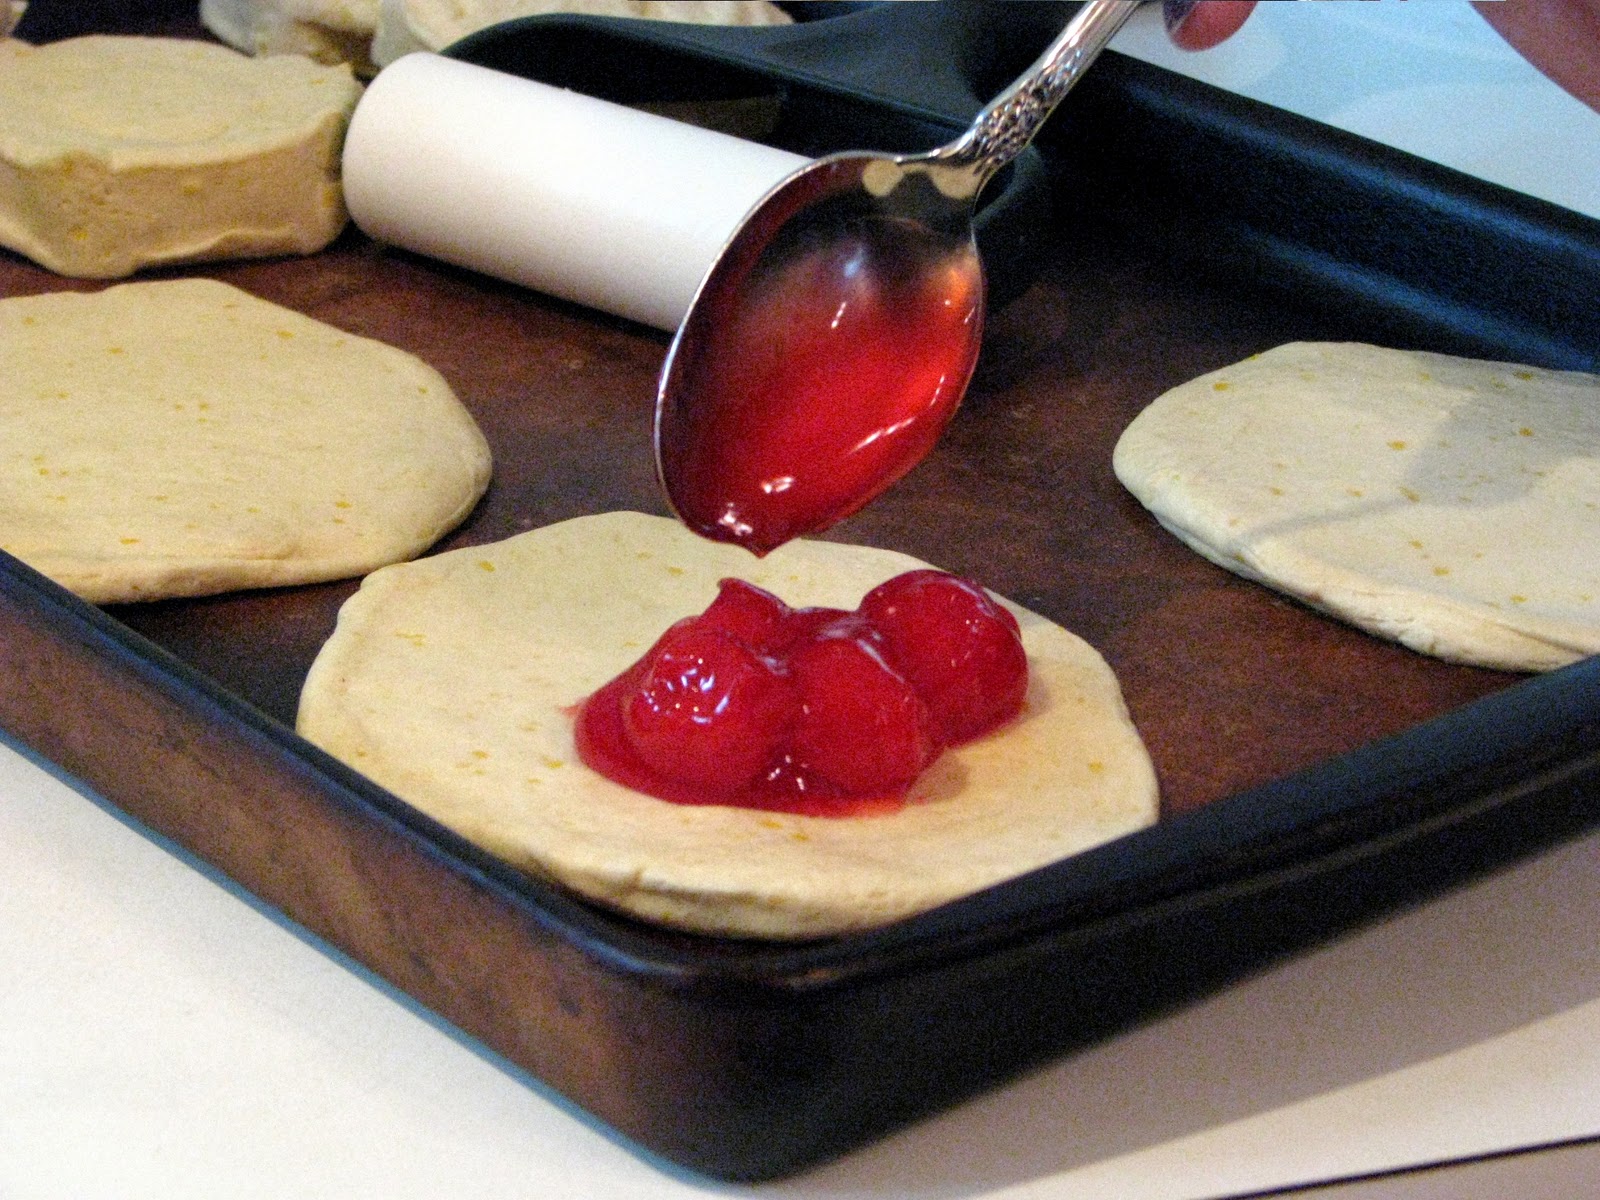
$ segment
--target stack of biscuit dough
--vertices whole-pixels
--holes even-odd
[[[344,133],[362,89],[347,66],[323,66],[299,56],[252,59],[220,45],[197,41],[141,37],[87,36],[36,46],[14,39],[0,40],[0,243],[63,276],[105,279],[124,277],[144,267],[309,252],[326,247],[347,223],[338,167]]]
[[[410,52],[437,51],[484,27],[516,18],[562,12],[601,16],[729,25],[769,25],[789,23],[787,13],[767,0],[448,0],[200,0],[202,22],[221,40],[250,54],[304,53],[325,63],[348,62],[360,73],[369,74]]]
[[[371,74],[375,69],[370,52],[378,18],[379,0],[200,0],[200,17],[207,28],[221,40],[244,52],[257,55],[302,54],[325,64],[349,63],[360,74]]]

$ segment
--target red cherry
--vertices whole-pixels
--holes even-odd
[[[796,609],[791,609],[784,622],[781,640],[774,645],[774,653],[786,654],[799,644],[814,637],[823,630],[838,621],[853,618],[854,614],[846,610],[826,607],[804,607]]]
[[[912,686],[885,662],[873,632],[853,616],[835,620],[792,649],[789,668],[800,706],[788,739],[794,772],[812,784],[824,783],[841,792],[868,795],[889,793],[908,787],[936,755],[927,707]]]
[[[792,608],[771,592],[737,578],[727,578],[720,581],[718,596],[697,620],[711,627],[721,629],[742,641],[759,653],[771,657],[781,657],[789,648],[837,618],[849,615],[846,610],[821,607]]]
[[[719,582],[718,596],[697,620],[700,625],[725,631],[761,654],[771,654],[775,644],[781,644],[788,637],[786,623],[794,611],[773,593],[737,578],[725,578]]]
[[[663,777],[720,794],[746,789],[777,755],[780,739],[798,706],[788,680],[772,663],[723,630],[691,618],[671,626],[646,656],[636,687],[623,696],[621,718],[624,735],[640,760]]]
[[[866,594],[858,611],[883,636],[886,659],[917,689],[933,714],[935,735],[942,746],[968,741],[1000,725],[1020,711],[1027,685],[1027,661],[1016,618],[975,582],[935,570],[917,570],[897,576]]]
[[[742,804],[822,815],[857,812],[862,804],[895,803],[944,746],[973,738],[1004,722],[1021,709],[1028,669],[1016,619],[977,584],[935,570],[905,573],[872,590],[855,612],[823,607],[793,609],[770,592],[736,579],[723,580],[709,609],[670,628],[643,658],[585,702],[578,723],[579,752],[590,766],[629,786],[677,802]]]

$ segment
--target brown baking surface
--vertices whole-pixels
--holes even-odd
[[[991,317],[977,381],[933,457],[876,504],[828,536],[902,550],[963,573],[1081,633],[1110,660],[1158,766],[1167,812],[1184,811],[1405,728],[1504,686],[1517,677],[1440,663],[1340,625],[1200,560],[1157,526],[1111,475],[1111,449],[1124,424],[1162,390],[1203,372],[1296,337],[1360,337],[1310,308],[1295,313],[1176,276],[1105,232],[1079,230],[1025,295]],[[667,337],[515,287],[378,245],[351,231],[320,255],[193,269],[340,327],[408,349],[440,369],[478,419],[495,452],[496,477],[480,509],[439,548],[486,542],[579,514],[622,508],[666,512],[653,477],[650,436],[654,387]],[[278,720],[292,725],[297,690],[352,583],[116,608],[113,615]],[[8,253],[0,258],[0,295],[104,286],[60,279]]]

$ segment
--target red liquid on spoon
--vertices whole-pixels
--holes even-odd
[[[902,221],[881,221],[860,226],[850,236],[786,254],[763,278],[752,280],[739,307],[726,314],[711,340],[715,350],[684,366],[685,393],[694,399],[663,452],[662,468],[679,515],[696,532],[764,554],[798,535],[819,531],[859,510],[916,465],[931,450],[963,396],[977,358],[983,311],[983,280],[977,254],[970,246],[952,247]]]

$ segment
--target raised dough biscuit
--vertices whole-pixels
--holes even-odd
[[[296,55],[252,59],[220,45],[178,39],[90,36],[36,46],[13,40],[0,40],[0,243],[65,276],[118,279],[146,266],[317,251],[332,241],[348,220],[338,177],[344,131],[362,89],[346,66],[326,67]]]
[[[482,28],[519,17],[563,13],[728,25],[773,25],[790,23],[791,17],[769,0],[382,0],[371,54],[380,67],[414,51],[438,51]]]
[[[91,602],[135,601],[349,577],[420,553],[467,515],[487,485],[491,465],[485,439],[442,377],[420,359],[388,345],[350,334],[212,280],[182,280],[119,285],[93,294],[62,292],[0,301],[0,547]]]
[[[1600,376],[1348,343],[1293,343],[1200,377],[1160,396],[1130,424],[1113,452],[1116,475],[1165,527],[1204,557],[1382,637],[1447,660],[1509,670],[1550,670],[1600,651]]]
[[[326,64],[349,63],[359,75],[368,76],[377,70],[371,58],[371,45],[376,29],[379,0],[200,0],[200,17],[204,25],[222,41],[250,55],[301,54]]]
[[[1109,667],[1091,647],[1064,629],[1014,605],[1030,660],[1030,684],[1023,715],[997,732],[945,752],[916,784],[904,809],[887,815],[827,818],[713,805],[681,806],[632,791],[590,770],[575,754],[574,706],[637,659],[672,621],[704,610],[722,577],[738,575],[796,605],[854,607],[870,587],[923,563],[898,553],[818,541],[793,541],[764,558],[694,536],[675,521],[633,513],[612,513],[562,522],[491,545],[461,549],[373,573],[345,605],[304,686],[297,725],[305,736],[454,830],[514,865],[555,880],[602,904],[669,926],[709,934],[796,940],[868,928],[941,904],[1150,824],[1158,813],[1156,776]]]

